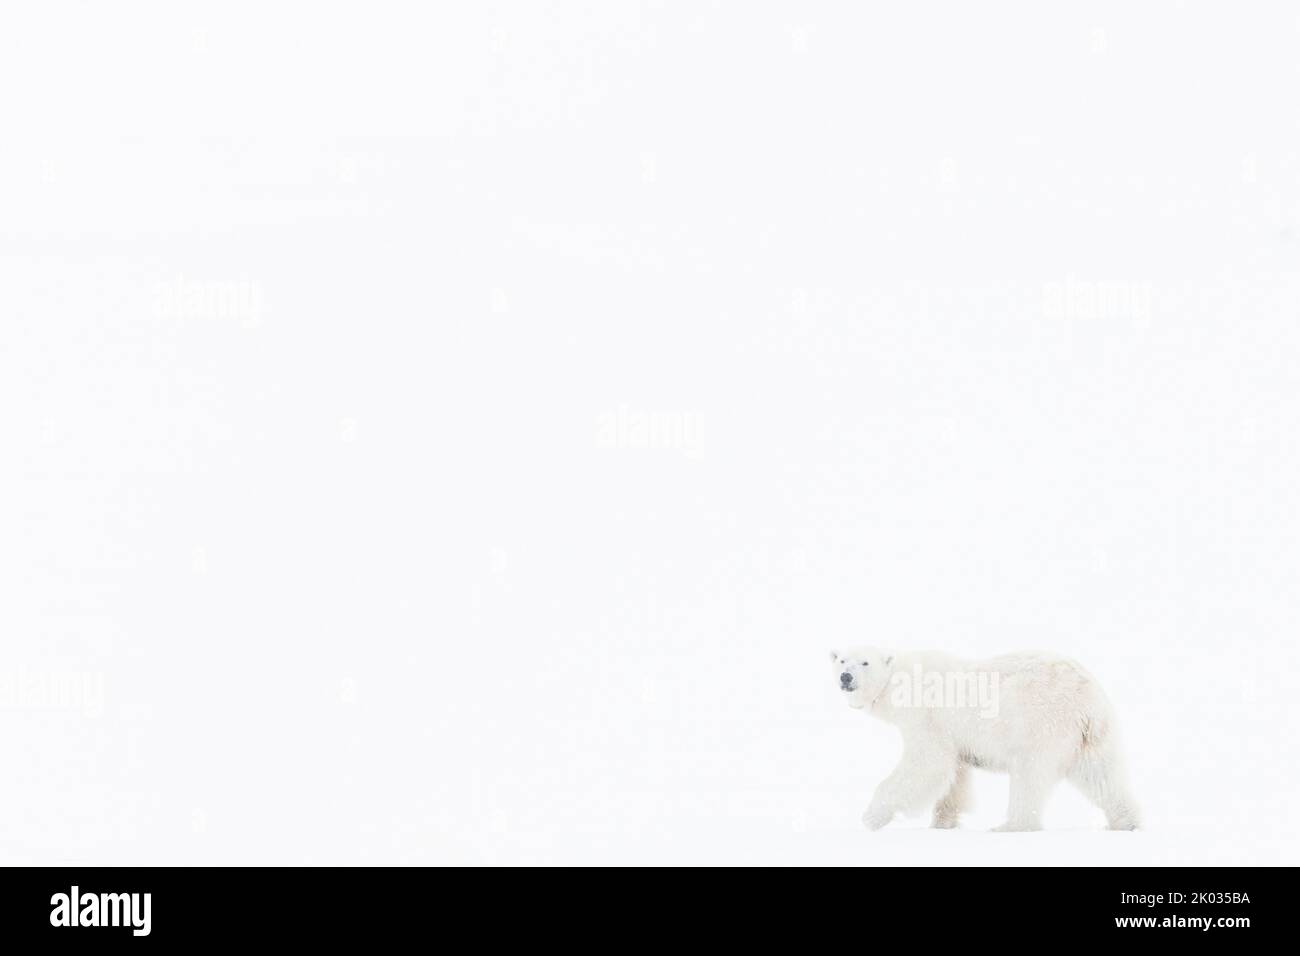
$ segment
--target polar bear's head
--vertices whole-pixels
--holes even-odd
[[[892,653],[875,647],[864,646],[831,652],[835,678],[840,691],[854,708],[862,708],[872,703],[884,689],[888,683],[893,657]]]

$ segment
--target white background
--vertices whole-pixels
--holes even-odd
[[[3,292],[0,703],[0,861],[11,863],[1296,863],[1297,350],[1300,345],[1300,16],[1292,4],[880,5],[841,3],[263,4],[36,4],[0,23],[0,288]],[[1104,681],[1124,722],[1147,830],[1117,835],[1067,786],[1055,794],[1044,833],[1000,835],[1006,778],[979,776],[977,810],[960,833],[929,832],[921,819],[870,835],[858,818],[900,749],[894,733],[839,700],[826,651],[855,641],[973,655],[1036,647],[1077,657]]]

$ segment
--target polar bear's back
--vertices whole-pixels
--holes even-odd
[[[1083,667],[1074,660],[1041,652],[1015,652],[975,663],[976,668],[999,674],[1002,691],[1019,695],[1024,703],[1032,705],[1053,705],[1063,700],[1082,701],[1104,700],[1099,684]]]
[[[1089,742],[1099,742],[1110,734],[1110,707],[1099,684],[1081,665],[1064,657],[1040,652],[1017,652],[979,660],[964,660],[933,652],[900,656],[899,662],[908,666],[919,664],[924,670],[957,671],[987,676],[996,704],[989,712],[967,708],[941,708],[928,711],[928,726],[951,739],[974,764],[1002,770],[1020,755],[1056,753],[1064,764],[1075,760]],[[910,721],[913,715],[902,714],[901,720]]]
[[[1013,741],[1037,745],[1049,738],[1070,745],[1067,750],[1109,733],[1110,706],[1099,684],[1087,670],[1071,659],[1040,652],[1018,652],[991,658],[979,665],[999,675],[999,729]]]
[[[1088,688],[1098,688],[1095,679],[1076,661],[1049,653],[1036,651],[1019,651],[984,659],[964,660],[937,652],[925,652],[915,655],[899,655],[900,661],[911,663],[914,656],[925,669],[997,673],[1003,683],[1011,680],[1011,686],[1026,688],[1055,688],[1060,691],[1084,692]]]

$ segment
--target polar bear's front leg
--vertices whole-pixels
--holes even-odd
[[[885,826],[899,813],[917,812],[935,800],[952,786],[959,768],[956,755],[931,746],[909,746],[905,743],[902,760],[892,773],[877,787],[870,804],[863,816],[863,823],[869,830],[877,830]]]
[[[955,776],[947,792],[935,806],[932,824],[932,828],[948,829],[957,827],[961,813],[969,808],[970,802],[969,770],[966,764],[962,763],[957,767]]]
[[[879,799],[874,795],[872,801],[867,811],[862,815],[862,822],[866,828],[872,831],[878,830],[890,823],[897,812]]]

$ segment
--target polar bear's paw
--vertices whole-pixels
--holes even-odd
[[[958,828],[958,818],[954,816],[952,817],[940,817],[936,816],[930,826],[935,829],[954,829]]]
[[[1112,830],[1131,831],[1139,828],[1140,822],[1137,810],[1131,803],[1117,801],[1115,805],[1111,807],[1107,815],[1108,821],[1108,828]]]
[[[890,811],[875,808],[866,810],[862,817],[862,821],[867,830],[876,831],[884,827],[893,819],[894,813]]]

